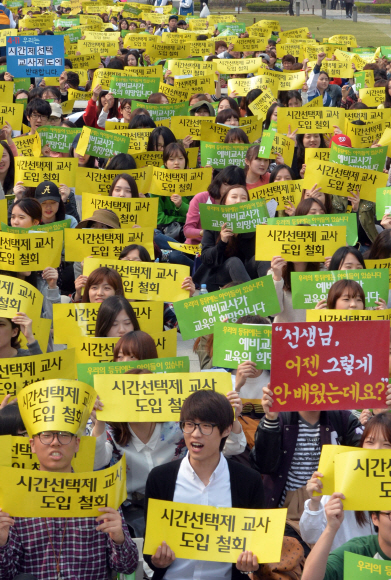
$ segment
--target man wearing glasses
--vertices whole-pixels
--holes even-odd
[[[192,504],[225,507],[256,509],[264,509],[264,497],[262,480],[259,473],[238,463],[225,458],[221,453],[227,437],[231,431],[234,419],[232,407],[226,397],[213,391],[197,391],[186,399],[181,410],[180,423],[188,453],[184,459],[156,467],[150,472],[146,486],[145,506],[147,511],[149,498]],[[235,565],[224,563],[177,559],[169,546],[169,537],[152,556],[145,556],[145,560],[154,571],[153,580],[180,580],[219,580],[231,578],[235,580],[258,569],[257,557],[250,552],[241,552]]]
[[[51,114],[51,110],[50,103],[40,98],[35,98],[28,103],[26,110],[26,116],[30,124],[30,131],[22,135],[34,135],[37,129],[38,128],[48,124]]]
[[[60,517],[50,518],[13,518],[0,510],[0,579],[5,580],[74,580],[107,580],[111,578],[110,570],[131,574],[136,569],[138,561],[138,551],[130,536],[121,512],[109,507],[101,507],[99,517],[71,518]],[[30,441],[31,449],[37,455],[40,465],[40,471],[52,473],[72,473],[71,461],[79,448],[80,439],[70,432],[46,431],[34,435]]]

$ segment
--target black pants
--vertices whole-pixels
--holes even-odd
[[[37,579],[34,575],[26,573],[21,573],[23,574],[17,574],[19,575],[15,576],[13,580],[37,580]]]
[[[345,4],[346,16],[352,16],[352,12],[353,4],[349,3],[347,3]]]

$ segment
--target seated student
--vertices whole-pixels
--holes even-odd
[[[140,330],[139,324],[134,311],[128,300],[124,296],[118,295],[107,297],[99,309],[96,321],[95,332],[95,337],[121,337],[130,332]]]
[[[256,144],[251,146],[246,152],[245,163],[245,168],[247,189],[250,190],[269,183],[270,175],[268,171],[270,160],[258,157],[260,146]]]
[[[366,309],[364,290],[360,284],[353,280],[348,280],[346,279],[335,282],[329,289],[327,299],[320,300],[315,307],[315,309],[325,309],[350,310],[362,310]],[[384,299],[380,298],[375,302],[377,305],[374,310],[386,309],[387,305]]]
[[[4,358],[21,357],[33,355],[43,354],[39,344],[35,338],[32,329],[33,321],[25,314],[19,311],[12,319],[0,317],[0,358]],[[20,348],[19,335],[20,331],[24,335],[27,341],[27,350]]]
[[[76,578],[80,580],[108,580],[108,569],[130,574],[136,569],[138,561],[137,548],[131,539],[121,512],[110,507],[101,507],[99,517],[33,518],[12,517],[7,513],[0,511],[0,561],[1,579],[12,580],[20,573],[22,578],[34,579],[53,578]],[[41,472],[55,473],[72,473],[71,461],[79,448],[80,440],[76,435],[70,432],[46,431],[34,434],[30,441],[31,449],[37,455]]]
[[[146,520],[149,498],[192,504],[249,509],[264,509],[263,483],[260,475],[255,471],[225,458],[221,453],[226,439],[231,432],[234,418],[231,405],[224,395],[211,391],[198,391],[186,398],[181,410],[180,423],[188,453],[182,460],[170,462],[153,469],[148,477],[145,496]],[[154,572],[153,579],[187,579],[196,577],[200,580],[210,580],[216,578],[231,578],[237,580],[243,577],[243,572],[247,573],[257,570],[259,566],[255,555],[246,551],[239,554],[236,564],[213,562],[200,563],[194,560],[176,559],[174,552],[169,547],[169,538],[166,538],[153,556],[143,556]]]
[[[93,271],[89,276],[81,275],[75,280],[75,286],[76,290],[73,299],[74,302],[92,303],[101,303],[110,296],[117,295],[123,296],[124,294],[123,286],[121,277],[116,270],[105,267],[100,267]],[[83,297],[81,294],[83,287],[84,289]]]
[[[48,124],[51,113],[51,108],[48,102],[40,98],[36,98],[29,102],[26,108],[26,116],[30,124],[30,131],[22,135],[35,135],[37,128]]]

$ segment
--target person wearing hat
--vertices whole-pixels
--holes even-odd
[[[112,210],[106,209],[98,209],[93,212],[92,216],[81,221],[76,227],[76,229],[87,229],[91,228],[96,229],[120,229],[121,225],[118,217]]]
[[[57,103],[50,103],[51,111],[51,113],[49,119],[49,125],[54,126],[61,126],[62,120],[62,108],[61,104]]]
[[[208,101],[202,100],[204,101],[199,101],[189,107],[189,115],[192,116],[204,116],[208,117],[209,116],[214,117],[215,115],[215,111],[212,105]]]
[[[47,224],[68,219],[71,219],[70,227],[74,229],[77,225],[77,220],[72,216],[65,213],[65,205],[61,197],[59,189],[57,185],[50,181],[44,181],[38,185],[35,191],[34,197],[38,200],[42,207],[42,223]]]
[[[163,32],[167,32],[172,33],[177,32],[178,15],[170,15],[168,21],[168,27],[165,27],[165,23],[162,23],[157,29],[154,34],[157,35],[162,36]],[[163,0],[162,0],[162,6],[163,4]]]

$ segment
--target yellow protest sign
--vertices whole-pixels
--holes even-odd
[[[125,66],[124,71],[130,76],[137,76],[146,77],[150,76],[155,77],[163,77],[163,65],[156,65],[154,66],[147,66],[143,67],[141,66],[137,66],[133,67]]]
[[[385,91],[383,86],[379,88],[369,88],[359,89],[359,97],[363,103],[369,107],[376,107],[379,105],[384,103],[385,99]]]
[[[374,123],[362,125],[357,125],[345,120],[345,133],[351,140],[352,147],[357,148],[361,148],[370,147],[375,140],[378,141],[382,137],[384,130],[384,122],[381,121]]]
[[[131,176],[135,179],[139,193],[146,194],[149,190],[149,186],[152,175],[152,171],[151,167],[146,167],[142,169],[130,170],[104,170],[82,167],[78,167],[77,172],[76,194],[81,195],[85,192],[97,194],[108,195],[112,183],[116,176],[125,173]]]
[[[279,133],[287,134],[290,126],[291,131],[298,130],[299,134],[309,133],[313,132],[320,133],[334,133],[333,127],[337,126],[344,129],[344,109],[333,107],[310,108],[292,107],[283,107],[278,109],[277,124],[277,129]]]
[[[351,47],[352,48],[357,48],[357,42],[355,36],[351,35],[336,35],[329,37],[329,39],[328,39],[330,43],[343,44]]]
[[[174,134],[177,139],[183,139],[190,135],[194,139],[200,140],[201,136],[201,127],[209,121],[213,124],[215,123],[215,117],[191,116],[178,115],[172,117],[170,125],[171,130]]]
[[[12,139],[16,147],[18,152],[18,156],[23,157],[41,157],[41,144],[38,132],[33,135],[28,135],[21,137],[16,137]]]
[[[351,510],[380,511],[389,510],[389,499],[390,485],[387,480],[389,477],[389,468],[387,468],[391,461],[391,450],[387,449],[375,450],[376,449],[363,450],[353,451],[335,457],[335,489],[344,494],[346,499],[343,501],[344,509]]]
[[[17,36],[18,34],[18,30],[16,29],[11,29],[7,28],[9,29],[4,29],[0,30],[0,47],[5,47],[6,45],[6,38],[9,36]],[[9,83],[9,80],[5,82]]]
[[[53,319],[54,341],[57,344],[67,344],[70,336],[95,336],[95,331],[96,321],[100,305],[99,303],[70,303],[66,304],[53,304]],[[132,307],[140,326],[141,330],[149,334],[153,333],[156,329],[163,328],[163,302],[159,301],[151,302],[132,302]]]
[[[0,467],[0,500],[3,510],[15,517],[88,517],[97,516],[101,513],[97,510],[102,507],[110,507],[117,509],[127,497],[126,482],[126,459],[124,455],[119,462],[106,469],[93,472],[71,473],[59,473],[51,474],[47,477],[43,477],[34,470],[22,470],[10,467]]]
[[[267,74],[263,75],[258,75],[251,78],[236,78],[228,80],[228,96],[234,91],[236,92],[238,96],[245,96],[249,91],[253,89],[258,88],[262,90],[269,88],[274,95],[277,96],[279,84],[279,77],[272,77],[269,73],[273,71],[267,71]]]
[[[305,71],[299,71],[297,72],[293,72],[285,73],[279,77],[279,90],[297,90],[301,89],[306,81]]]
[[[148,251],[152,259],[154,258],[153,237],[154,230],[152,226],[147,228],[121,229],[100,230],[102,229],[74,229],[68,228],[64,230],[65,238],[65,261],[80,261],[90,256],[105,257],[116,260],[124,247],[134,243],[143,245]]]
[[[97,268],[103,266],[115,269],[120,275],[123,281],[125,297],[129,299],[142,300],[162,300],[168,302],[173,302],[184,299],[189,298],[189,291],[180,288],[185,277],[190,275],[189,267],[184,265],[149,262],[143,262],[123,260],[106,260],[102,258],[97,259],[88,257],[84,262],[84,266],[83,271],[84,275],[88,275]]]
[[[391,320],[391,309],[381,310],[344,310],[322,309],[315,309],[311,310],[309,308],[306,312],[306,322],[328,322],[349,321],[372,320]]]
[[[370,260],[366,259],[365,262],[366,268],[375,269],[388,269],[389,271],[389,286],[391,290],[391,260],[389,259],[372,259]]]
[[[33,286],[22,279],[3,275],[0,275],[0,317],[13,318],[17,312],[23,312],[30,318],[34,320],[40,317],[42,308],[43,298],[42,294]]]
[[[193,56],[204,56],[204,55],[214,51],[215,43],[214,39],[209,39],[211,40],[184,42],[189,54]]]
[[[215,82],[217,79],[216,75],[212,74],[205,74],[202,76],[198,76],[191,78],[180,79],[176,78],[174,82],[174,89],[177,89],[181,91],[188,91],[192,94],[199,93],[205,93],[214,94],[215,90]]]
[[[129,144],[128,153],[132,155],[133,153],[137,153],[142,151],[146,151],[150,135],[153,130],[152,128],[128,129],[124,129],[124,123],[111,123],[110,121],[106,121],[105,125],[106,133],[113,133],[116,135],[120,135],[124,137],[129,138]],[[116,129],[110,129],[110,124],[116,125]],[[118,128],[118,125],[122,125],[123,126]]]
[[[121,198],[91,194],[87,193],[83,193],[82,198],[82,215],[87,217],[92,215],[95,210],[102,209],[108,209],[114,212],[118,217],[122,228],[132,228],[136,225],[143,227],[156,227],[157,222],[158,202],[158,198]]]
[[[137,168],[141,168],[150,165],[157,167],[161,167],[163,164],[163,151],[145,151],[138,153],[132,153],[132,156],[136,163]],[[189,168],[196,168],[199,148],[194,147],[186,149],[188,156],[189,164]]]
[[[26,437],[20,436],[4,435],[0,437],[0,466],[22,469],[39,470],[39,462],[36,454],[31,451],[30,442]],[[79,450],[75,455],[72,461],[72,467],[75,472],[89,471],[93,471],[96,442],[96,438],[89,436],[81,436],[80,441]]]
[[[330,77],[335,78],[353,78],[354,69],[351,63],[346,61],[345,62],[341,61],[328,61],[324,60],[322,63],[321,71],[325,71]]]
[[[275,133],[275,134],[272,146],[272,152],[271,157],[274,158],[278,153],[282,156],[284,161],[283,162],[289,166],[291,166],[293,159],[294,153],[295,143],[294,139],[289,138],[286,136],[279,133]],[[262,145],[260,145],[259,157],[262,155]]]
[[[334,487],[334,468],[336,455],[353,451],[357,451],[357,447],[351,447],[343,445],[328,445],[324,444],[322,447],[318,470],[324,477],[319,478],[323,485],[322,489],[322,493],[319,494],[315,491],[314,496],[325,495],[332,495],[335,491],[340,491]]]
[[[160,43],[160,37],[157,36],[143,35],[129,33],[125,36],[124,41],[124,48],[140,49],[144,50],[149,48],[150,46],[154,46]]]
[[[103,421],[121,421],[125,422],[132,421],[138,422],[147,421],[158,422],[179,421],[181,408],[186,398],[194,392],[201,390],[209,390],[224,394],[232,390],[232,382],[229,373],[211,372],[206,373],[200,372],[193,373],[170,373],[170,377],[159,375],[126,375],[122,374],[112,375],[94,375],[94,386],[97,393],[104,403],[104,409],[97,413],[97,418]]]
[[[312,159],[306,167],[303,183],[303,188],[311,188],[316,183],[321,188],[323,192],[347,197],[353,191],[360,190],[360,198],[376,203],[376,188],[386,187],[387,181],[387,174],[371,170],[352,167],[329,162],[320,162]]]
[[[333,255],[336,250],[342,246],[346,245],[346,226],[310,227],[303,226],[271,225],[258,225],[256,228],[256,252],[255,256],[256,260],[270,260],[275,256],[282,256],[286,261],[323,262],[325,257]]]
[[[13,103],[13,99],[14,83],[9,81],[4,81],[0,82],[0,102],[5,103]]]
[[[68,99],[73,101],[78,100],[87,101],[91,99],[93,94],[92,91],[86,92],[73,89],[68,89]]]
[[[47,232],[35,233],[17,234],[0,232],[0,269],[2,264],[5,269],[14,272],[39,271],[44,269],[49,266],[55,268],[60,265],[63,240],[63,232]]]
[[[15,183],[22,180],[25,187],[37,187],[42,181],[52,181],[57,185],[64,184],[70,187],[74,187],[76,179],[76,170],[78,166],[78,160],[69,158],[44,158],[18,157],[15,157]]]
[[[201,123],[201,140],[204,141],[213,143],[224,142],[226,136],[231,127],[218,124],[213,121],[205,121]],[[251,144],[262,132],[262,125],[263,121],[255,117],[245,118],[245,120],[250,122],[246,125],[240,125],[240,127],[246,134]],[[254,119],[255,123],[250,121],[250,119]]]
[[[84,34],[85,40],[112,40],[116,39],[118,43],[118,40],[120,36],[120,31],[105,32],[97,31],[92,31],[86,30]]]
[[[159,92],[163,93],[168,99],[170,103],[180,103],[188,100],[189,96],[189,89],[180,90],[172,85],[165,83],[161,82],[159,86]]]
[[[305,164],[307,164],[313,159],[320,161],[329,161],[330,153],[330,149],[314,148],[305,148]]]
[[[182,196],[193,196],[199,192],[206,191],[212,179],[213,168],[194,169],[172,170],[153,167],[152,178],[149,190],[151,194],[162,196],[170,196],[174,194],[178,194]]]
[[[75,358],[76,364],[87,363],[112,362],[114,357],[114,347],[120,338],[110,338],[80,337],[71,337],[67,344],[75,348]],[[150,335],[153,339],[157,348],[158,358],[169,357],[176,357],[177,345],[177,330],[175,328],[170,330],[161,332],[155,332]]]
[[[22,122],[23,118],[24,108],[23,104],[11,103],[5,103],[1,102],[0,105],[0,127],[3,127],[8,122],[16,132],[18,130],[22,127]]]
[[[224,74],[245,74],[256,73],[263,64],[261,56],[260,58],[238,59],[218,59],[217,64],[217,72]]]
[[[0,362],[0,372],[1,376],[0,387],[0,403],[8,393],[14,397],[24,388],[28,385],[44,379],[55,379],[59,374],[66,379],[72,379],[76,378],[75,367],[75,354],[73,349],[69,349],[40,355],[12,358],[3,358]]]
[[[323,97],[321,96],[317,96],[319,97],[316,97],[302,106],[302,108],[306,108],[323,107]]]
[[[7,199],[2,199],[4,200],[0,200],[0,223],[7,223],[8,219],[8,203]]]
[[[94,53],[98,55],[112,56],[116,56],[118,49],[118,40],[77,40],[77,51],[83,54],[87,54]]]
[[[169,538],[170,547],[175,553],[176,557],[197,560],[221,562],[236,562],[239,554],[245,550],[250,550],[257,556],[258,562],[280,562],[287,509],[271,510],[259,510],[216,507],[149,499],[144,550],[145,554],[155,554],[157,549],[165,539]],[[234,534],[234,540],[231,546],[231,538]]]
[[[43,352],[47,351],[52,321],[46,318],[39,317],[34,319],[33,330],[33,336],[38,342]],[[20,335],[19,338],[20,344],[22,349],[27,349],[27,340],[24,335]],[[72,376],[68,378],[73,378]]]
[[[55,379],[39,381],[22,389],[17,396],[19,409],[26,429],[30,437],[45,430],[70,432],[79,436],[83,434],[96,398],[96,393],[90,386],[79,381],[55,378]]]
[[[186,45],[180,46],[176,44],[171,44],[164,43],[160,44],[151,45],[147,46],[146,53],[151,59],[151,60],[156,61],[167,58],[186,58],[190,56],[188,47]]]
[[[172,76],[187,75],[198,76],[213,75],[216,70],[216,61],[206,62],[202,61],[188,60],[172,60],[172,59],[168,61],[168,70],[171,70]]]
[[[193,255],[200,255],[201,253],[201,248],[202,250],[201,244],[195,245],[185,244],[174,242],[168,242],[169,246],[173,249],[186,253],[189,253]]]
[[[301,180],[290,180],[288,181],[279,181],[252,189],[249,192],[250,200],[259,199],[265,199],[266,202],[275,199],[278,203],[277,210],[285,210],[285,205],[289,205],[290,200],[296,207],[301,200],[303,188]]]
[[[267,112],[270,107],[275,101],[275,97],[271,91],[268,89],[262,92],[262,94],[250,103],[249,107],[252,113],[256,116],[261,120],[265,120]]]
[[[281,32],[280,31],[279,38],[281,39],[281,43],[285,43],[287,39],[303,39],[307,38],[309,31],[307,27],[302,27],[300,28],[294,29]]]

